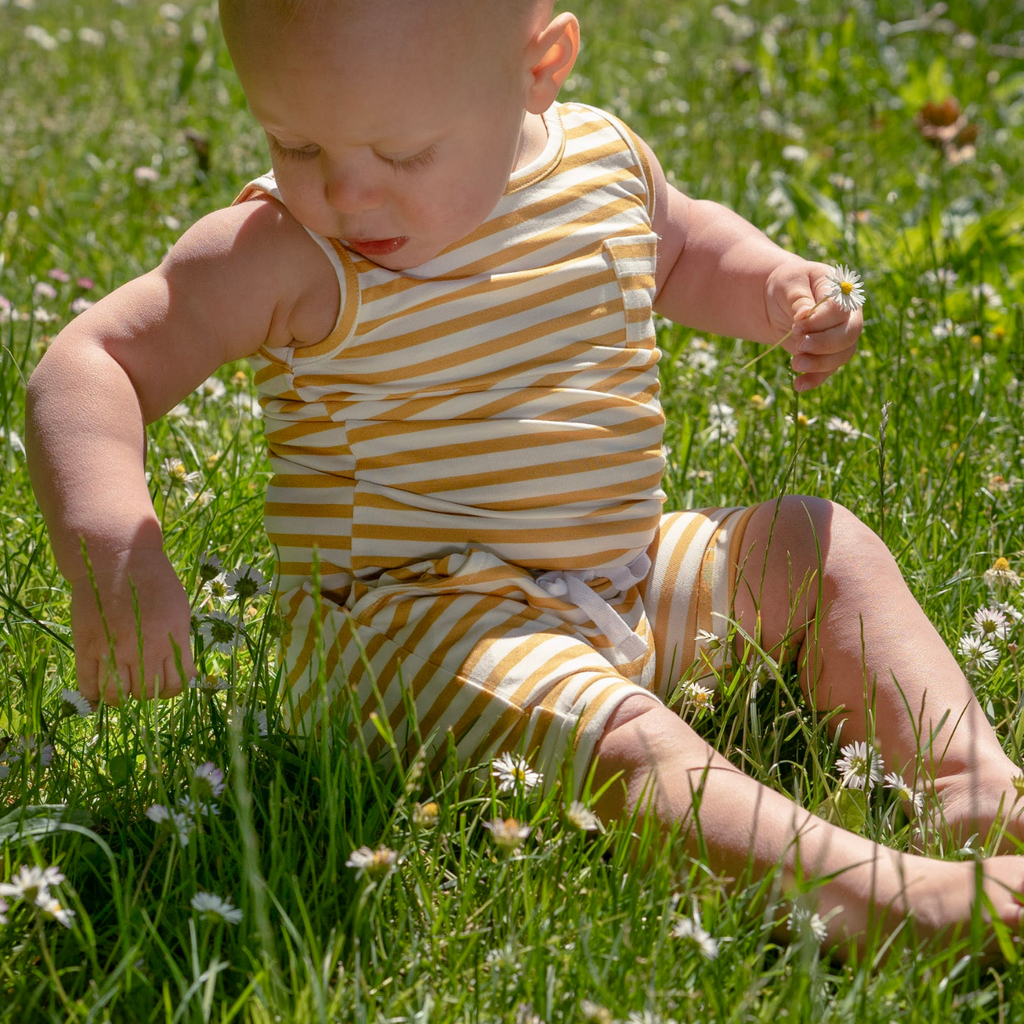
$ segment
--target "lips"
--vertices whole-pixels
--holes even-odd
[[[356,252],[369,258],[387,256],[396,252],[404,246],[408,240],[407,235],[384,239],[346,239],[347,245]]]

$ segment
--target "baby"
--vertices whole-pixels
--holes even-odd
[[[804,690],[819,709],[840,709],[843,741],[878,742],[888,764],[941,796],[945,823],[956,832],[989,828],[1013,802],[1015,773],[956,663],[909,593],[888,550],[851,512],[826,501],[796,496],[752,507],[662,513],[662,425],[652,313],[711,332],[786,346],[800,390],[816,387],[853,355],[863,321],[828,296],[828,268],[783,251],[737,214],[669,187],[654,153],[617,118],[581,104],[555,102],[579,49],[578,21],[546,0],[221,0],[223,31],[253,114],[266,131],[275,170],[189,229],[158,268],[116,290],[70,324],[51,345],[29,382],[29,464],[60,568],[70,582],[79,690],[90,700],[173,696],[192,674],[189,601],[166,555],[144,472],[144,430],[226,362],[248,356],[255,369],[273,472],[264,518],[276,552],[287,722],[301,736],[326,726],[355,703],[374,754],[373,714],[387,717],[401,743],[415,746],[404,695],[433,757],[451,740],[464,764],[520,749],[552,780],[563,766],[576,793],[592,769],[595,789],[617,774],[596,808],[606,818],[641,809],[681,829],[686,849],[729,878],[773,868],[823,880],[816,894],[833,942],[893,929],[910,913],[924,935],[968,921],[976,897],[974,866],[900,854],[820,820],[732,766],[665,705],[679,679],[720,663],[736,625],[780,660],[797,660]],[[1007,856],[985,860],[986,911],[1017,927],[1024,860]],[[138,650],[134,594],[145,644]]]

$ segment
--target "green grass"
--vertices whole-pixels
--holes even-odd
[[[63,714],[61,689],[75,687],[66,586],[56,572],[15,435],[23,433],[25,379],[79,297],[93,299],[153,265],[187,224],[229,200],[268,163],[262,138],[247,115],[209,4],[182,2],[180,20],[159,16],[157,3],[0,3],[0,291],[15,312],[0,321],[0,735],[52,744],[52,763],[2,752],[11,773],[0,785],[0,873],[5,880],[22,864],[60,865],[70,929],[18,905],[0,929],[0,1019],[15,1021],[443,1021],[582,1020],[587,999],[618,1020],[646,1012],[679,1021],[1007,1021],[1024,1011],[1020,966],[981,968],[967,938],[953,951],[916,947],[906,936],[842,967],[803,944],[779,945],[769,925],[789,908],[773,879],[746,879],[731,896],[705,868],[662,847],[636,822],[585,835],[566,822],[562,790],[504,798],[451,765],[431,779],[414,764],[386,771],[343,742],[300,749],[275,723],[274,621],[262,597],[251,606],[246,637],[231,658],[205,655],[206,669],[231,687],[81,719]],[[951,3],[941,19],[909,26],[909,6],[890,3],[702,2],[579,0],[585,49],[565,95],[606,106],[624,116],[656,149],[671,179],[694,196],[722,200],[799,252],[861,269],[870,295],[861,354],[820,391],[795,399],[780,352],[743,371],[753,346],[661,324],[671,507],[747,503],[790,491],[840,500],[886,538],[917,597],[951,646],[989,595],[980,576],[999,555],[1024,565],[1024,283],[1024,200],[1024,2]],[[185,416],[163,420],[149,431],[149,468],[171,555],[202,613],[198,561],[204,550],[269,571],[272,555],[259,521],[265,480],[259,423],[229,398],[250,395],[237,366],[224,368],[225,398],[191,396]],[[890,802],[873,798],[865,816],[839,793],[833,742],[786,675],[752,692],[740,670],[724,679],[719,703],[696,721],[703,734],[754,776],[897,847],[908,848],[910,828]],[[197,794],[192,768],[210,760],[227,773],[218,815],[201,815],[187,847],[146,817],[146,808]],[[921,104],[955,94],[979,132],[975,157],[956,164],[922,140],[913,119]],[[971,677],[1013,756],[1024,742],[1020,655],[1004,654],[998,666]],[[512,814],[534,827],[516,860],[499,855],[481,823]],[[402,859],[383,879],[359,879],[345,861],[361,845],[392,847]],[[714,961],[669,933],[693,909],[721,946]],[[239,924],[204,921],[189,905],[200,889],[230,899],[244,914]],[[169,457],[204,475],[207,505],[170,484],[162,466]],[[735,437],[711,430],[711,399],[734,410]],[[413,807],[432,799],[440,808],[435,827],[415,826]],[[49,50],[22,33],[40,25],[57,44]],[[79,38],[83,26],[103,32],[102,45]],[[155,181],[136,181],[137,167],[156,170]],[[829,429],[835,415],[855,431]]]

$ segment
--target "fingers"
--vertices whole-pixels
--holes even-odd
[[[174,647],[168,641],[160,651],[144,650],[141,670],[137,658],[118,655],[115,662],[107,651],[99,655],[92,653],[76,653],[78,690],[85,699],[95,703],[100,701],[111,706],[119,706],[128,697],[138,700],[169,699],[181,693],[186,683],[197,675],[188,645],[179,651],[181,666],[180,672]]]

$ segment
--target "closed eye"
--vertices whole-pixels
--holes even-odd
[[[400,159],[391,158],[378,154],[378,159],[397,172],[404,171],[413,171],[429,165],[435,156],[437,147],[435,143],[418,153],[406,158]]]
[[[287,147],[278,141],[274,136],[267,133],[267,137],[273,152],[288,159],[311,159],[319,155],[321,151],[319,146],[312,144],[306,145],[299,147]]]

